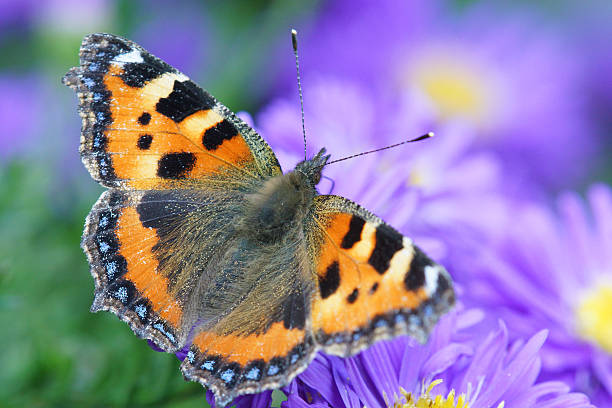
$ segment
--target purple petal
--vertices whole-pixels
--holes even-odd
[[[374,384],[370,376],[368,375],[355,358],[347,359],[347,369],[352,386],[364,405],[370,408],[385,407],[386,405]]]
[[[266,391],[256,394],[240,396],[234,399],[233,403],[235,404],[236,408],[269,408],[271,404],[272,400],[272,390]]]
[[[331,368],[336,362],[335,357],[327,357],[320,353],[319,353],[304,372],[299,375],[299,379],[311,388],[321,394],[326,400],[332,404],[337,404],[342,402],[335,380],[333,376]]]
[[[520,350],[513,359],[506,367],[502,367],[495,375],[479,398],[480,403],[481,401],[486,407],[488,404],[493,405],[496,401],[500,401],[506,399],[510,400],[513,396],[508,394],[508,390],[513,386],[517,388],[529,387],[531,384],[525,383],[523,376],[536,359],[539,351],[546,339],[547,331],[541,331],[532,337]],[[513,384],[518,381],[521,385]]]
[[[425,364],[423,365],[421,370],[433,379],[435,379],[436,375],[443,372],[456,363],[461,356],[469,356],[473,355],[473,348],[464,344],[449,344],[431,355]]]

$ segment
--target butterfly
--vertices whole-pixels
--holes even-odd
[[[187,379],[199,382],[213,391],[218,405],[226,405],[237,396],[284,386],[307,367],[318,351],[341,356],[351,356],[376,341],[408,333],[424,342],[435,322],[455,303],[452,281],[445,269],[425,255],[412,241],[357,204],[340,196],[318,194],[316,187],[329,157],[323,149],[285,174],[269,145],[248,125],[183,74],[131,41],[109,34],[93,34],[84,38],[80,51],[80,66],[71,69],[62,81],[77,92],[82,128],[80,147],[81,159],[92,177],[106,188],[87,216],[82,242],[96,287],[91,311],[109,310],[127,323],[136,335],[170,353],[189,348],[180,368]]]

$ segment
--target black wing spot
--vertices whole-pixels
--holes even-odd
[[[158,165],[157,175],[162,178],[167,179],[183,179],[194,167],[196,160],[195,154],[186,152],[182,152],[180,153],[170,153],[165,155],[159,160]]]
[[[370,289],[369,293],[372,294],[374,294],[377,290],[379,286],[379,283],[377,282],[375,282]]]
[[[123,72],[120,76],[125,84],[132,87],[142,88],[147,82],[159,77],[168,72],[176,72],[171,66],[146,52],[140,52],[144,62],[126,63],[123,68]]]
[[[138,140],[137,145],[140,150],[147,150],[150,148],[152,141],[153,137],[149,134],[145,134],[140,136]]]
[[[340,246],[344,249],[349,249],[353,247],[355,243],[359,242],[361,239],[361,235],[363,228],[365,224],[365,220],[359,216],[353,215],[350,221],[349,230],[343,238]]]
[[[136,208],[142,225],[147,228],[156,228],[159,236],[166,236],[176,229],[177,222],[183,219],[185,215],[198,209],[198,205],[186,200],[184,196],[179,191],[169,191],[150,191],[143,195]]]
[[[338,288],[340,284],[339,265],[336,260],[327,267],[326,273],[324,277],[319,277],[319,287],[322,299],[324,299],[330,296],[335,293]]]
[[[209,128],[205,131],[202,137],[202,142],[204,146],[207,150],[215,150],[222,145],[225,140],[230,140],[238,134],[237,130],[228,120],[224,119],[224,120]]]
[[[426,266],[429,266],[435,264],[432,260],[427,257],[418,247],[414,246],[414,255],[411,262],[409,269],[406,273],[404,280],[405,287],[409,290],[413,291],[421,287],[425,284],[425,277],[424,270]]]
[[[142,125],[144,126],[149,124],[151,119],[151,114],[147,112],[145,112],[138,118],[138,122]]]
[[[389,267],[390,261],[396,252],[403,248],[403,236],[392,228],[384,224],[382,224],[377,227],[375,235],[376,241],[375,247],[368,261],[369,264],[373,266],[376,271],[381,275],[385,273]]]
[[[358,298],[359,292],[358,288],[355,288],[347,297],[347,301],[350,305],[351,304],[355,303]]]
[[[166,116],[176,122],[180,122],[187,117],[196,112],[202,110],[208,110],[213,108],[216,102],[212,96],[200,88],[194,83],[188,80],[183,82],[175,80],[172,92],[166,98],[162,98],[157,102],[156,107],[157,112]]]
[[[286,329],[294,329],[292,328],[304,329],[306,317],[306,306],[304,294],[300,292],[296,292],[289,295],[283,303],[283,324]]]

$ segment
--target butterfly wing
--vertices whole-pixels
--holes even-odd
[[[204,309],[214,308],[220,302],[235,302],[224,309],[228,312],[219,314],[220,319],[209,321],[197,326],[193,332],[193,340],[188,354],[181,367],[185,377],[209,387],[215,394],[215,403],[223,406],[239,395],[277,388],[285,385],[307,366],[316,353],[309,322],[309,307],[310,297],[314,290],[311,269],[307,267],[309,260],[302,231],[294,227],[281,242],[270,244],[255,243],[247,236],[242,236],[232,243],[223,260],[215,265],[222,271],[223,281],[207,282],[197,296],[203,303]]]
[[[80,66],[70,70],[64,78],[64,83],[76,90],[79,98],[79,111],[83,120],[80,150],[82,159],[93,178],[107,187],[125,189],[164,189],[181,187],[186,183],[209,179],[217,174],[234,173],[237,177],[261,178],[281,174],[280,166],[272,151],[259,135],[207,92],[201,89],[186,76],[132,42],[110,34],[93,34],[84,38],[80,52]]]
[[[374,341],[406,333],[424,341],[440,315],[448,311],[454,302],[454,294],[450,277],[444,268],[431,260],[407,238],[355,203],[342,197],[327,195],[315,197],[313,224],[309,240],[317,278],[317,289],[313,296],[311,306],[312,328],[316,342],[328,353],[345,356],[353,354],[366,347]]]
[[[238,216],[238,203],[242,198],[242,193],[229,191],[221,194],[215,191],[195,190],[168,190],[134,191],[110,190],[103,193],[87,218],[82,244],[90,263],[95,285],[95,294],[92,311],[109,310],[126,322],[139,337],[149,339],[165,351],[175,351],[185,346],[190,330],[198,317],[191,306],[195,295],[196,282],[212,279],[220,273],[210,266],[231,242],[235,230],[231,227]],[[221,304],[209,311],[214,313],[224,309]],[[219,229],[219,225],[230,225]]]
[[[96,287],[92,310],[110,310],[129,324],[137,335],[151,340],[165,351],[180,349],[186,341],[195,316],[190,305],[196,281],[210,279],[211,271],[200,267],[209,261],[205,255],[221,252],[233,232],[232,225],[244,195],[262,180],[282,173],[276,157],[260,136],[210,95],[179,72],[132,42],[109,34],[92,34],[84,38],[80,53],[81,66],[69,70],[63,82],[76,90],[79,100],[79,111],[83,120],[80,150],[83,161],[94,179],[111,189],[102,195],[87,218],[82,245],[88,257]]]

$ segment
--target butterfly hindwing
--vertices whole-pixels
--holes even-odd
[[[282,172],[272,151],[260,136],[208,93],[200,88],[186,76],[132,42],[109,34],[92,34],[84,38],[80,53],[81,65],[69,71],[63,81],[77,91],[80,103],[79,110],[82,117],[81,157],[93,177],[105,186],[126,189],[159,189],[176,188],[194,180],[206,179],[220,173],[233,172],[248,177],[274,176]]]
[[[431,260],[407,238],[361,207],[347,199],[337,196],[317,196],[314,201],[314,219],[319,228],[312,228],[310,238],[314,252],[313,257],[318,289],[313,295],[311,306],[312,327],[315,340],[326,352],[341,355],[352,355],[378,339],[387,338],[406,333],[424,341],[440,315],[446,312],[455,301],[451,280],[445,269]]]
[[[206,283],[197,297],[209,311],[216,308],[217,320],[206,320],[195,328],[189,354],[181,366],[185,377],[210,387],[215,393],[217,404],[224,405],[239,395],[284,386],[308,365],[317,351],[311,334],[310,321],[310,297],[314,290],[315,283],[312,278],[308,255],[300,228],[292,228],[281,242],[263,244],[247,234],[240,235],[229,246],[222,259],[214,264],[219,271],[219,281]],[[218,309],[218,303],[227,303],[223,310]]]
[[[166,351],[176,351],[189,344],[189,353],[181,368],[185,377],[211,387],[220,406],[239,395],[282,386],[304,369],[314,356],[316,350],[310,328],[309,302],[315,284],[306,265],[309,259],[299,229],[293,229],[285,241],[292,244],[291,249],[280,244],[260,245],[239,229],[241,213],[239,203],[244,200],[244,191],[199,190],[108,191],[103,194],[88,217],[82,245],[89,258],[96,287],[92,311],[109,310],[128,323],[136,335],[150,340]]]
[[[274,322],[265,332],[254,334],[220,334],[214,331],[198,330],[187,356],[180,367],[185,377],[209,387],[214,391],[216,404],[223,406],[239,395],[258,392],[284,386],[298,374],[303,371],[314,357],[317,350],[309,331],[303,328],[288,328],[281,322]]]
[[[154,254],[154,247],[159,241],[154,231],[143,226],[138,209],[138,205],[142,198],[142,192],[124,192],[117,189],[104,192],[88,216],[82,241],[82,246],[88,256],[95,285],[95,296],[91,311],[109,310],[128,323],[132,329],[138,336],[152,341],[164,350],[178,350],[186,335],[181,329],[183,306],[173,298],[168,289],[168,278],[161,273],[158,267],[159,263]]]

